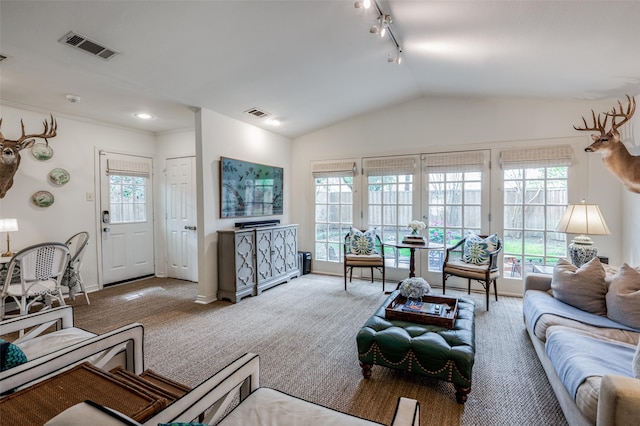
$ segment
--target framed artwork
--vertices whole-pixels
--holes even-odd
[[[221,196],[220,209],[221,218],[279,215],[283,214],[283,168],[221,157],[220,166],[220,192]]]

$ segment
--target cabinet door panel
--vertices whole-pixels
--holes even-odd
[[[292,227],[285,230],[284,242],[285,252],[285,267],[287,272],[292,271],[298,269],[297,242],[296,227]]]
[[[260,283],[270,279],[273,277],[272,254],[272,231],[256,231],[256,258],[258,278],[257,282]]]
[[[278,229],[273,231],[272,250],[272,257],[273,275],[278,276],[284,274],[286,271],[286,249],[285,245],[286,233],[286,229]]]
[[[236,288],[239,289],[249,286],[253,286],[255,282],[255,271],[253,261],[255,250],[254,251],[253,233],[249,232],[236,234],[235,239],[236,251],[235,255],[236,259]]]

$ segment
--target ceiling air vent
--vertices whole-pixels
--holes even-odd
[[[105,60],[110,59],[119,53],[119,52],[100,44],[80,34],[71,31],[61,38],[59,42],[78,49],[82,50],[95,56],[97,56]]]
[[[269,116],[270,114],[257,108],[252,108],[244,112],[246,113],[253,116],[257,118],[264,118]]]

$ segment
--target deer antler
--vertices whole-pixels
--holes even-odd
[[[618,100],[619,113],[614,105],[612,112],[604,114],[612,117],[612,130],[617,131],[618,128],[629,120],[633,115],[635,111],[636,105],[635,98],[632,98],[628,95],[626,95],[628,102],[627,111],[623,113],[623,108],[621,102]],[[623,121],[616,123],[616,117],[624,117]]]
[[[582,119],[584,124],[584,128],[578,128],[580,127],[573,126],[575,130],[582,131],[600,131],[602,138],[606,133],[605,129],[608,119],[609,114],[605,114],[605,118],[603,123],[599,113],[596,118],[595,112],[591,109],[592,114],[593,124],[590,128],[588,125],[583,115]]]
[[[27,139],[32,138],[43,138],[48,145],[47,139],[50,138],[55,137],[57,133],[57,123],[51,114],[50,119],[51,119],[50,124],[46,120],[43,122],[44,126],[44,131],[39,134],[32,134],[26,135],[23,120],[21,120],[22,135],[17,141],[18,144]]]

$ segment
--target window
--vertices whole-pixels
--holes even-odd
[[[373,227],[377,228],[378,234],[383,242],[390,241],[401,241],[404,236],[409,233],[407,226],[414,218],[414,176],[417,165],[417,157],[392,157],[364,159],[363,171],[367,177],[367,223],[369,228]],[[385,246],[385,258],[388,266],[409,269],[409,249],[396,249],[391,246]]]
[[[512,152],[508,155],[502,155],[504,190],[504,252],[503,277],[508,278],[521,278],[525,272],[542,272],[544,265],[555,265],[560,257],[566,257],[566,234],[555,232],[555,228],[563,214],[568,202],[568,175],[571,158],[571,147],[559,147],[520,151],[520,158]]]
[[[150,161],[135,161],[112,158],[107,158],[107,174],[109,177],[109,206],[111,215],[110,220],[111,223],[126,223],[147,222],[147,182],[151,175]]]
[[[342,248],[345,235],[348,233],[353,222],[353,189],[355,170],[355,163],[352,161],[340,163],[321,163],[312,165],[315,185],[315,261],[342,262]]]
[[[470,152],[424,155],[424,159],[428,209],[427,234],[429,241],[447,246],[451,246],[460,240],[468,230],[480,234],[483,227],[482,218],[487,216],[483,210],[488,206],[487,200],[488,191],[483,191],[483,180],[485,174],[487,151],[472,151]],[[441,271],[443,260],[443,251],[429,250],[428,271]]]
[[[110,202],[111,223],[124,223],[147,222],[146,201],[146,184],[147,180],[145,177],[114,175],[109,175],[109,182],[110,194],[109,198]]]

